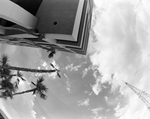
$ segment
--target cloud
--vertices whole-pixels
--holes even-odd
[[[31,113],[34,118],[36,118],[36,113],[33,109],[31,112]]]
[[[87,99],[86,99],[83,101],[78,101],[78,106],[89,106],[89,101],[90,101],[88,97]]]
[[[74,71],[78,71],[78,69],[83,65],[73,66],[75,64],[71,64],[69,65],[68,65],[64,68],[67,70]]]
[[[43,116],[42,119],[46,119],[47,118]]]
[[[118,103],[119,99],[118,98],[114,98],[110,97],[108,98],[106,95],[104,98],[106,102],[106,104],[110,106],[110,107],[116,105],[117,103],[119,107],[120,105],[119,104],[121,103]],[[117,107],[116,106],[116,108],[117,108]]]
[[[91,119],[106,119],[108,117],[105,117],[101,114],[99,113],[104,109],[102,107],[98,107],[98,108],[91,109],[91,112],[95,115],[91,117],[93,118]]]
[[[101,92],[103,88],[101,84],[101,77],[97,77],[99,78],[96,78],[96,81],[94,85],[91,85],[92,89],[95,94],[96,95],[97,95]]]
[[[87,74],[90,69],[91,71],[91,65],[89,66],[83,70],[82,78],[84,78]]]
[[[149,79],[150,75],[150,39],[150,22],[149,24],[150,16],[150,1],[144,0],[139,4],[140,1],[136,0],[95,0],[95,2],[99,10],[103,9],[96,19],[96,22],[93,28],[96,35],[97,42],[90,42],[89,49],[90,54],[92,49],[94,53],[90,55],[91,63],[92,61],[93,66],[98,66],[98,71],[104,75],[101,80],[97,79],[97,82],[104,83],[109,81],[111,85],[111,93],[114,93],[118,88],[120,91],[120,93],[126,97],[126,103],[129,99],[128,105],[123,108],[123,106],[116,110],[118,118],[120,119],[137,118],[141,118],[148,119],[147,115],[146,106],[138,97],[136,99],[136,94],[132,92],[132,90],[123,83],[122,80],[126,81],[139,88],[148,92],[150,91],[148,84],[150,83]],[[100,92],[96,90],[101,88],[94,88],[97,95]],[[95,87],[98,87],[98,83],[96,83]],[[111,75],[114,74],[113,79],[112,79]]]
[[[84,92],[84,93],[89,95],[90,97],[93,93],[94,92],[85,91]]]
[[[106,101],[108,101],[108,97],[106,96],[104,97]]]
[[[149,114],[149,111],[145,105],[143,105],[143,102],[136,96],[132,96],[130,99],[129,104],[128,104],[125,106],[121,108],[119,103],[118,105],[114,110],[116,111],[115,116],[118,117],[120,118],[118,119],[128,119],[126,118],[138,119],[138,118],[140,119],[145,118],[143,119],[148,119],[149,117],[148,118]]]
[[[93,114],[98,115],[98,112],[103,110],[103,108],[101,107],[99,107],[91,110]]]
[[[97,95],[102,91],[102,87],[100,83],[97,82],[97,83],[92,86],[92,89],[95,94],[96,95]]]

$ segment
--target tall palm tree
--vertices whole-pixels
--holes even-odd
[[[16,93],[16,91],[18,88],[18,86],[21,78],[23,81],[27,81],[22,77],[21,71],[20,73],[20,69],[26,69],[24,70],[23,71],[40,72],[40,73],[51,72],[51,73],[56,71],[58,73],[59,69],[58,71],[53,65],[53,70],[37,70],[36,68],[35,71],[33,71],[34,69],[31,69],[27,70],[27,68],[22,68],[18,67],[20,68],[13,67],[8,64],[8,59],[7,55],[3,55],[1,59],[0,60],[0,91],[1,95],[0,97],[2,98],[6,98],[8,97],[13,98],[13,96],[26,93],[33,92],[33,94],[39,94],[42,99],[46,99],[46,95],[43,93],[47,91],[47,89],[45,85],[43,85],[44,78],[42,77],[38,78],[37,83],[31,82],[35,87],[35,88],[28,90]],[[17,77],[17,81],[13,83],[11,81],[12,77],[13,77],[15,76]],[[17,70],[17,73],[16,74],[12,74],[11,71],[12,70]],[[59,77],[61,76],[59,75],[58,75]]]
[[[10,66],[8,63],[8,59],[7,55],[3,55],[0,61],[1,65],[0,66],[0,70],[9,70],[7,69],[11,70],[22,71],[30,72],[39,73],[52,73],[58,71],[56,69],[52,70],[51,69],[49,70],[36,69],[26,68],[20,67]]]
[[[36,85],[34,82],[30,82],[35,86],[35,88],[28,90],[20,92],[14,93],[13,96],[23,94],[32,92],[34,96],[34,94],[39,94],[42,99],[46,99],[47,95],[46,97],[46,93],[45,95],[44,92],[47,92],[48,88],[46,88],[46,86],[42,83],[44,80],[44,78],[43,77],[39,77],[37,80]]]
[[[24,81],[26,80],[24,79],[22,74],[18,71],[17,70],[17,74],[12,74],[10,69],[6,69],[2,67],[6,66],[9,66],[8,61],[8,59],[6,55],[4,55],[2,59],[0,61],[1,66],[2,66],[0,69],[0,90],[2,95],[6,98],[8,95],[11,99],[12,98],[12,94],[15,93],[18,88],[18,87],[20,80],[20,79]],[[11,81],[12,77],[13,77],[15,76],[17,77],[17,81],[12,83]]]

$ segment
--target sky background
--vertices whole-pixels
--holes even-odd
[[[6,100],[0,99],[0,107],[10,119],[150,119],[150,114],[147,108],[144,104],[130,88],[125,85],[122,81],[126,81],[135,86],[149,93],[150,91],[150,79],[149,81],[150,73],[150,24],[150,0],[94,0],[96,6],[93,11],[92,27],[91,29],[87,56],[85,56],[74,54],[59,52],[55,55],[53,59],[48,59],[46,52],[40,49],[6,45],[2,44],[0,46],[0,55],[4,53],[8,55],[10,60],[9,62],[11,65],[18,66],[35,68],[48,69],[50,68],[49,63],[51,62],[60,69],[62,78],[58,78],[55,74],[51,75],[49,74],[43,75],[45,79],[44,83],[49,89],[47,93],[47,100],[42,100],[38,96],[33,96],[30,94],[15,96],[13,100],[8,99]],[[19,91],[25,90],[31,88],[30,81],[36,81],[38,74],[30,74],[24,73],[24,76],[27,80],[27,82],[21,82]]]

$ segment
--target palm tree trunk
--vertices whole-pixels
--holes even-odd
[[[16,95],[24,94],[27,93],[32,92],[38,88],[34,88],[32,89],[20,92],[13,94],[13,96]]]
[[[0,65],[0,68],[8,69],[12,70],[16,70],[19,71],[17,70],[22,71],[30,72],[39,73],[51,73],[56,72],[56,68],[55,70],[44,70],[40,69],[42,70],[38,69],[25,68],[12,66],[7,66],[3,65],[5,66]]]
[[[18,75],[16,74],[9,74],[11,75],[0,74],[0,76],[4,76],[2,77],[9,76],[13,76],[11,77],[16,76]]]
[[[38,88],[34,88],[29,90],[28,90],[16,93],[11,96],[13,96],[23,94],[32,92]],[[0,95],[0,98],[6,98],[10,96],[6,96]]]

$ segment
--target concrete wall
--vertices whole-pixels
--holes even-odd
[[[38,26],[37,26],[40,32],[46,33],[59,34],[66,34],[71,35],[73,30],[74,23],[76,14],[79,1],[80,0],[43,0],[43,1],[39,9],[37,15],[38,20],[39,18]]]

